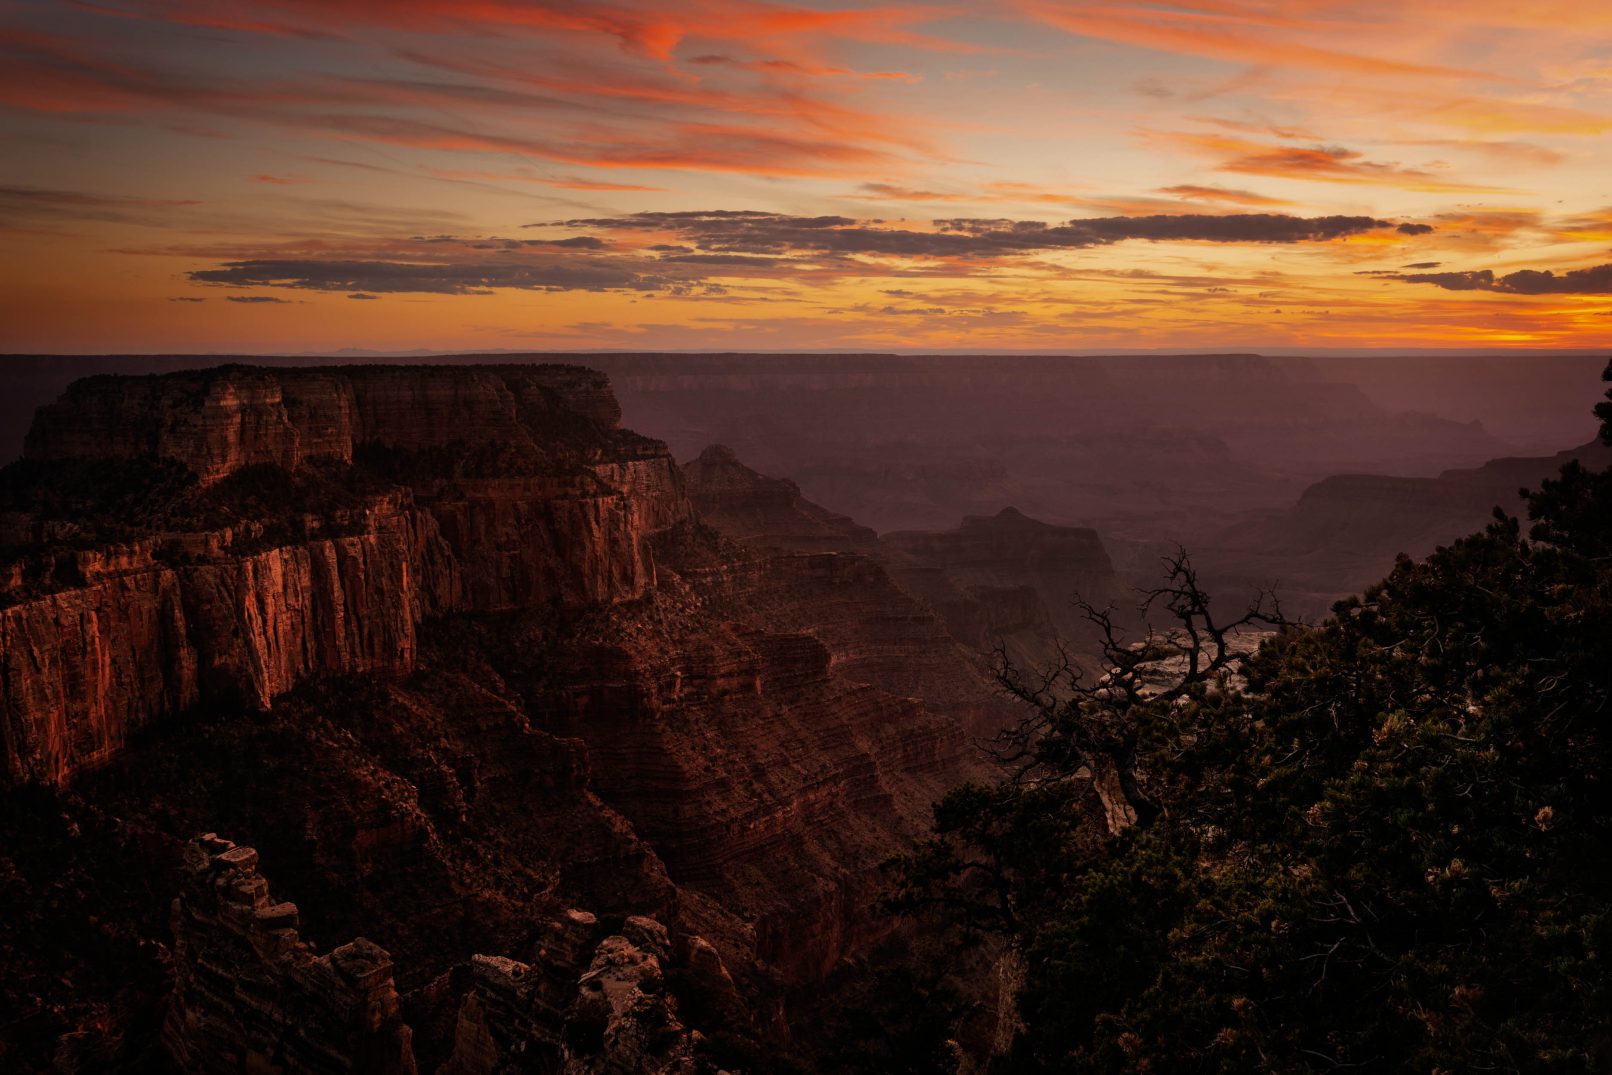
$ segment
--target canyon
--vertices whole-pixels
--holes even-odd
[[[1386,408],[1363,388],[1259,356],[1195,356],[1203,362],[829,356],[595,356],[555,365],[505,360],[339,367],[299,361],[85,378],[54,387],[0,478],[0,961],[0,1066],[15,1070],[695,1072],[809,1064],[813,1032],[874,953],[903,940],[899,921],[876,913],[885,862],[929,829],[932,804],[956,784],[996,780],[989,741],[1021,716],[992,681],[1000,661],[1043,669],[1065,654],[1098,675],[1096,638],[1073,598],[1124,609],[1180,540],[1227,601],[1276,581],[1291,613],[1313,617],[1393,563],[1469,532],[1570,458],[1605,466],[1604,447],[1521,456],[1474,420]],[[1528,444],[1552,421],[1554,396],[1542,390],[1508,432]],[[1361,382],[1415,403],[1427,393],[1403,370],[1378,368]],[[975,997],[981,1026],[1006,1017],[990,987]]]
[[[989,653],[956,639],[938,612],[898,586],[856,525],[821,512],[818,524],[840,536],[797,550],[700,520],[701,493],[663,444],[625,431],[605,376],[567,366],[229,368],[146,377],[85,379],[39,413],[21,461],[8,469],[0,531],[0,716],[9,798],[0,953],[7,966],[5,1064],[99,1070],[162,1061],[186,1070],[446,1070],[697,1071],[791,1042],[791,1024],[833,970],[889,933],[891,922],[873,914],[881,863],[928,827],[930,805],[953,785],[994,773],[977,743],[1014,715],[988,682]]]

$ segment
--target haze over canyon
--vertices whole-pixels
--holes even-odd
[[[20,1065],[310,1069],[488,1071],[768,1070],[752,1050],[781,1041],[808,1059],[842,995],[904,927],[876,911],[883,862],[925,832],[931,804],[956,785],[1002,778],[985,744],[1021,719],[994,679],[1003,666],[1104,668],[1103,637],[1074,600],[1128,609],[1178,542],[1190,542],[1207,587],[1234,600],[1268,585],[1290,613],[1316,617],[1393,566],[1463,534],[1569,459],[1608,464],[1579,400],[1596,364],[1562,357],[1521,379],[1510,363],[1466,363],[1463,394],[1429,400],[1444,360],[1334,364],[1247,355],[1107,358],[581,355],[598,369],[510,355],[346,367],[299,359],[142,375],[189,359],[9,359],[9,398],[20,407],[84,372],[39,408],[3,477],[0,720],[13,805],[7,843],[7,1054]],[[958,1047],[988,1055],[1014,998],[994,977],[982,950]]]
[[[0,26],[0,1071],[204,1075],[1181,1075],[1612,1071],[1612,350],[1612,6],[1601,0],[874,0],[8,0]]]

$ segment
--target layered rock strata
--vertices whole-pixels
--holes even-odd
[[[735,541],[760,548],[781,548],[799,552],[857,552],[873,556],[880,548],[876,533],[847,516],[833,513],[805,499],[794,481],[766,477],[742,463],[731,448],[713,444],[682,468],[690,499],[702,520]]]
[[[416,450],[463,445],[510,444],[540,458],[561,443],[596,440],[619,424],[620,411],[605,375],[576,366],[438,367],[351,367],[297,370],[228,366],[215,369],[145,377],[98,376],[75,382],[57,402],[40,409],[25,442],[25,457],[37,459],[162,457],[178,460],[206,484],[252,464],[274,464],[290,470],[316,458],[351,460],[362,444],[373,443]]]
[[[878,623],[887,637],[861,647],[864,654],[897,657],[901,669],[868,667],[865,672],[888,684],[891,674],[906,681],[909,692],[928,697],[914,678],[924,661],[913,656],[939,653],[929,636],[941,632],[977,655],[993,660],[999,648],[1021,665],[1040,666],[1057,659],[1057,631],[1029,571],[1016,566],[1019,553],[1027,553],[1043,566],[1053,563],[1059,550],[1044,550],[1045,540],[1031,541],[1023,551],[1012,547],[1013,534],[991,547],[994,559],[956,557],[944,537],[931,538],[932,548],[918,548],[918,535],[896,535],[897,541],[883,541],[869,529],[805,499],[794,482],[766,477],[745,465],[725,446],[711,446],[682,468],[690,497],[702,520],[729,538],[757,549],[773,549],[798,555],[781,559],[780,570],[838,575],[841,594],[854,594],[860,588],[897,593],[894,598],[880,594],[874,600],[887,610],[902,609],[906,612],[848,618],[866,629]],[[1081,540],[1065,550],[1079,582],[1099,580],[1105,594],[1111,587],[1112,570],[1094,532],[1080,530]],[[942,660],[952,670],[959,662],[953,653]],[[1051,582],[1068,581],[1042,570]],[[996,572],[983,582],[979,576],[987,569]],[[1066,603],[1070,594],[1055,595]],[[980,728],[994,718],[984,716]]]
[[[209,508],[268,501],[209,528],[170,526],[173,512],[141,514],[126,539],[85,543],[81,523],[34,508],[0,519],[0,532],[26,541],[0,602],[0,714],[10,782],[72,783],[69,813],[49,821],[94,832],[101,850],[64,882],[75,893],[0,929],[0,949],[22,951],[20,929],[82,939],[18,962],[17,995],[41,998],[36,1037],[72,1031],[85,1057],[138,1052],[146,994],[130,994],[88,952],[110,930],[133,946],[145,981],[163,972],[150,955],[167,929],[106,898],[107,886],[159,890],[183,840],[198,831],[228,831],[265,852],[309,933],[369,937],[388,954],[419,1069],[504,1070],[538,1054],[563,1065],[580,1044],[614,1042],[669,1071],[697,1035],[661,1031],[690,1018],[655,999],[656,966],[732,1032],[787,1044],[793,1004],[890,927],[871,915],[881,863],[928,827],[931,803],[958,781],[991,777],[970,735],[1000,711],[975,662],[934,615],[865,555],[740,546],[697,524],[679,471],[660,446],[616,429],[607,386],[590,373],[505,367],[453,389],[427,370],[213,371],[121,387],[115,379],[74,388],[29,442],[45,474],[106,442],[121,451],[179,452],[194,476],[182,495]],[[257,952],[269,934],[231,934],[200,893],[175,923],[190,937],[174,1055],[215,1032],[224,1057],[272,1050],[246,995],[206,990],[204,951]],[[49,877],[49,854],[0,851],[0,868],[35,886]],[[549,935],[579,905],[599,916],[585,943]],[[636,916],[665,924],[666,940],[643,939],[623,925]],[[268,493],[293,476],[290,524]],[[304,504],[298,483],[333,489],[330,505]],[[149,407],[176,409],[169,423],[150,420]]]
[[[895,579],[917,590],[931,592],[960,636],[969,637],[979,630],[988,638],[1014,639],[1019,647],[1032,649],[1043,615],[1057,633],[1079,651],[1089,651],[1094,641],[1091,625],[1076,603],[1078,599],[1101,609],[1125,596],[1111,560],[1095,529],[1047,524],[1007,506],[993,516],[967,516],[956,529],[932,532],[906,531],[883,535],[883,540],[894,552],[891,568]],[[936,568],[945,576],[945,585],[966,595],[966,604],[948,598],[935,577]]]
[[[419,620],[444,613],[605,604],[641,597],[655,582],[649,539],[688,517],[677,469],[663,447],[615,428],[618,412],[603,376],[571,367],[447,370],[428,368],[319,371],[218,370],[150,378],[96,378],[75,385],[58,403],[43,409],[27,443],[30,457],[41,460],[117,456],[178,459],[206,485],[252,465],[292,468],[318,458],[348,462],[366,445],[378,445],[409,465],[411,483],[375,495],[340,520],[345,534],[285,544],[263,541],[261,524],[201,533],[164,531],[116,548],[70,551],[71,570],[54,572],[54,593],[26,589],[18,560],[0,575],[0,724],[7,780],[60,783],[81,769],[103,763],[154,717],[205,703],[267,705],[272,698],[314,674],[402,674],[413,668]],[[44,537],[52,521],[11,517],[5,529]]]

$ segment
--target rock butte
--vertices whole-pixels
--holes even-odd
[[[321,1070],[507,1071],[510,1055],[544,1056],[565,1071],[684,1071],[697,1033],[655,983],[672,972],[730,1025],[785,1037],[794,1006],[830,971],[890,928],[869,915],[880,862],[928,826],[930,804],[953,784],[991,775],[974,742],[1011,716],[986,680],[984,655],[955,638],[943,616],[893,582],[869,531],[795,500],[788,484],[738,474],[727,490],[734,512],[755,514],[755,498],[808,515],[818,531],[809,552],[701,523],[692,502],[712,506],[711,482],[687,479],[661,444],[622,430],[606,378],[579,367],[216,369],[146,378],[92,377],[42,411],[26,444],[31,461],[179,459],[208,491],[259,470],[344,474],[379,465],[391,478],[340,510],[306,513],[289,532],[257,518],[190,532],[154,524],[126,541],[84,547],[57,518],[0,518],[0,543],[24,551],[0,571],[0,717],[8,783],[70,784],[120,850],[61,883],[97,885],[95,870],[124,871],[154,887],[177,871],[174,980],[163,1044],[186,1070],[230,1070],[256,1056],[320,1055]],[[88,968],[21,965],[16,988],[50,991],[77,973],[88,983],[60,997],[62,1047],[91,1066],[126,1047],[127,1021]],[[269,898],[252,853],[195,832],[220,831],[258,847],[297,895],[297,907]],[[319,957],[297,929],[348,939]]]

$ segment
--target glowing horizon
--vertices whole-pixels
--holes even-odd
[[[719,0],[584,5],[531,0],[204,3],[199,0],[8,3],[0,30],[0,119],[8,151],[0,181],[0,351],[437,349],[1001,349],[1603,346],[1612,322],[1612,6],[1585,2],[1520,5],[1471,0],[1454,20],[1435,0],[1347,3],[1330,0],[844,5]]]

